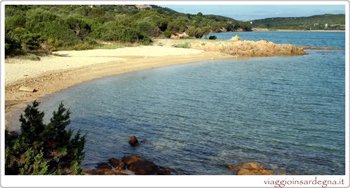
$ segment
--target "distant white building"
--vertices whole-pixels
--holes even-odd
[[[151,9],[153,7],[150,5],[135,5],[136,7],[137,8],[141,10],[149,8]]]

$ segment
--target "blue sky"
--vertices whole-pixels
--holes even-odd
[[[270,17],[291,17],[308,16],[320,14],[332,14],[345,13],[345,7],[342,5],[166,5],[165,7],[170,8],[179,12],[197,14],[195,13],[201,12],[204,14],[212,14],[221,15],[229,17],[240,20],[245,20],[258,19]]]

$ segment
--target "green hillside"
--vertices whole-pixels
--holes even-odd
[[[221,16],[197,14],[186,14],[177,12],[170,9],[152,5],[96,5],[92,6],[84,5],[50,5],[46,6],[38,5],[7,5],[5,8],[5,28],[6,56],[11,55],[24,54],[30,52],[44,52],[61,49],[86,49],[95,47],[101,41],[105,42],[111,41],[125,43],[138,43],[147,44],[151,43],[153,37],[160,37],[169,38],[172,34],[185,32],[191,37],[200,38],[210,32],[245,30],[251,30],[250,24]]]
[[[289,17],[285,18],[281,17],[261,19],[256,20],[252,20],[252,27],[256,28],[279,29],[286,29],[309,30],[345,30],[345,15],[343,14],[325,14],[323,15],[318,15],[307,17]]]

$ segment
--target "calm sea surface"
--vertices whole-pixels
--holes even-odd
[[[87,135],[86,154],[83,166],[90,169],[100,162],[104,162],[111,157],[121,157],[125,155],[141,155],[157,164],[173,168],[180,174],[232,174],[225,165],[247,162],[257,162],[262,163],[279,172],[290,174],[345,174],[345,66],[345,33],[289,32],[250,32],[248,33],[227,33],[215,34],[222,39],[227,39],[237,34],[244,40],[268,40],[278,43],[289,43],[298,45],[335,47],[340,50],[320,51],[314,50],[303,56],[258,58],[209,61],[130,73],[96,80],[84,83],[47,97],[43,100],[42,107],[49,114],[61,101],[72,110],[72,129],[81,129]],[[129,135],[135,135],[146,142],[137,148],[130,147],[127,141]]]

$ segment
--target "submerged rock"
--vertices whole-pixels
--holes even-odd
[[[130,145],[134,147],[138,145],[139,145],[138,138],[137,140],[136,136],[130,136],[128,141]]]

